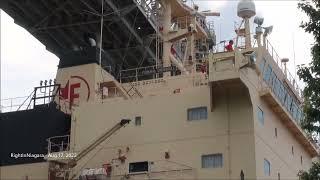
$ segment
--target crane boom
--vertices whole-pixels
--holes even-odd
[[[76,157],[68,162],[67,167],[72,168],[74,168],[77,164],[77,162],[87,155],[89,153],[106,140],[112,135],[120,129],[126,125],[130,123],[131,120],[129,119],[122,119],[122,120],[110,129],[108,130],[83,149],[80,151]],[[74,178],[76,174],[70,175],[72,174],[68,174],[66,179],[69,179],[68,177],[72,177],[70,179],[72,179]]]
[[[93,142],[87,146],[87,147],[80,151],[76,157],[75,157],[74,161],[79,161],[81,159],[98,146],[103,142],[117,131],[123,127],[127,124],[129,124],[131,120],[127,119],[122,119],[122,120],[109,130],[104,133]]]

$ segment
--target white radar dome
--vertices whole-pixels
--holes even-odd
[[[252,0],[240,0],[237,7],[237,15],[242,18],[250,18],[256,15],[256,11],[255,4]]]

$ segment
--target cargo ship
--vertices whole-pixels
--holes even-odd
[[[208,17],[220,16],[219,12],[201,11],[197,5],[190,6],[183,0],[106,0],[99,1],[79,0],[45,0],[34,1],[0,0],[0,8],[12,17],[16,23],[26,29],[60,59],[56,77],[52,80],[41,81],[40,85],[15,109],[5,110],[0,114],[1,142],[0,180],[22,179],[27,180],[62,180],[77,179],[81,180],[168,179],[300,179],[297,175],[300,170],[308,170],[319,153],[318,147],[301,128],[303,97],[297,82],[287,69],[288,58],[281,58],[267,39],[273,27],[263,27],[263,18],[257,17],[255,3],[250,0],[239,0],[236,14],[241,18],[241,23],[235,29],[235,38],[217,43],[214,25]]]

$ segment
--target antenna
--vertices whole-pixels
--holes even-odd
[[[237,7],[237,13],[238,17],[242,18],[244,21],[244,30],[245,44],[245,48],[251,48],[251,41],[250,24],[250,18],[251,18],[256,15],[256,11],[255,4],[253,1],[254,0],[240,0]]]
[[[294,68],[294,79],[297,79],[296,75],[297,76],[296,66],[296,62],[295,47],[295,42],[294,37],[295,39],[294,35],[294,31],[292,34],[292,39],[293,43],[292,41],[293,45],[293,54]]]
[[[1,27],[2,29],[1,20],[1,11],[2,11],[0,8],[0,114],[2,111],[2,103],[1,99],[2,101],[1,96],[2,98],[1,93],[2,86],[1,85],[2,79],[1,72],[2,74],[1,67],[2,69],[1,64]]]
[[[100,25],[101,23],[100,28],[100,40],[99,47],[100,45],[99,50],[99,61],[101,69],[102,69],[102,47],[103,33],[104,17],[104,0],[101,0],[101,17],[100,21],[101,19]]]

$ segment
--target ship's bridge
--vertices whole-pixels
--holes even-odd
[[[300,126],[303,119],[303,109],[302,111],[303,97],[302,91],[299,87],[298,82],[299,81],[295,80],[287,68],[285,63],[280,58],[278,54],[269,41],[265,37],[263,45],[255,39],[253,47],[245,48],[240,43],[236,45],[234,51],[227,51],[224,47],[219,49],[219,43],[216,49],[216,52],[211,54],[209,57],[209,80],[213,89],[217,86],[224,86],[226,87],[231,84],[241,83],[245,84],[248,88],[251,94],[255,94],[253,90],[249,89],[254,89],[258,92],[257,96],[267,103],[269,106],[300,142],[304,146],[306,147],[311,154],[316,155],[317,153],[316,149],[317,145],[310,142],[305,133]]]

